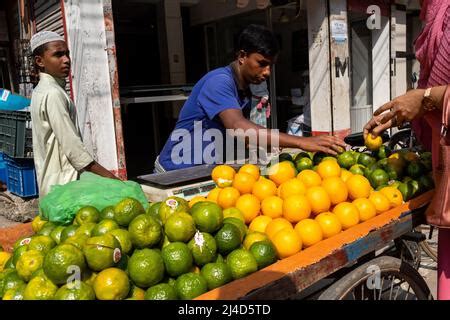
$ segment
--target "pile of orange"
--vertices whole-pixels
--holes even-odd
[[[290,256],[318,242],[331,237],[345,230],[370,219],[379,214],[403,203],[402,195],[396,188],[388,187],[383,188],[379,191],[374,191],[368,179],[361,175],[354,174],[340,167],[337,161],[331,157],[323,160],[313,169],[305,169],[298,173],[291,161],[282,161],[268,168],[266,176],[262,176],[258,166],[250,164],[243,165],[237,172],[231,167],[223,164],[214,169],[212,177],[218,187],[209,193],[206,200],[218,203],[223,209],[236,208],[241,211],[250,232],[265,233],[272,242],[276,249],[280,259]]]

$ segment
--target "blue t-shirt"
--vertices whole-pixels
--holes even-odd
[[[166,171],[184,168],[206,163],[210,163],[210,157],[204,157],[204,153],[215,155],[213,144],[217,147],[225,141],[225,129],[219,117],[220,112],[229,109],[243,109],[248,105],[249,101],[248,97],[240,97],[236,81],[231,67],[227,66],[213,70],[205,75],[194,87],[190,96],[182,108],[174,130],[169,137],[159,156],[159,161]],[[222,135],[223,141],[216,140],[213,138],[219,131]]]

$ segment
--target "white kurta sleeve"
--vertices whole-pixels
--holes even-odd
[[[48,117],[48,121],[53,131],[55,136],[59,143],[62,151],[72,165],[78,172],[91,163],[94,160],[85,148],[76,128],[70,117],[69,110],[69,105],[65,96],[56,90],[51,90],[47,95],[45,103],[46,113]]]

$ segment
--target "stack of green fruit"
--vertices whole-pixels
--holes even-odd
[[[72,224],[65,226],[42,220],[38,215],[31,224],[36,235],[17,241],[10,256],[0,270],[0,298],[5,300],[12,299],[42,300],[57,299],[67,300],[174,299],[192,299],[208,291],[245,276],[277,261],[275,249],[269,240],[249,241],[251,237],[247,237],[247,229],[242,216],[233,211],[228,214],[213,202],[198,202],[190,208],[186,200],[176,197],[169,197],[165,201],[151,204],[146,212],[140,202],[132,198],[126,198],[113,206],[99,210],[90,206],[83,207],[76,214]]]

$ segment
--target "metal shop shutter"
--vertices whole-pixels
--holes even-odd
[[[64,37],[63,17],[59,0],[35,0],[34,5],[34,13],[36,25],[36,31],[38,32],[43,30],[47,30],[56,32]]]

